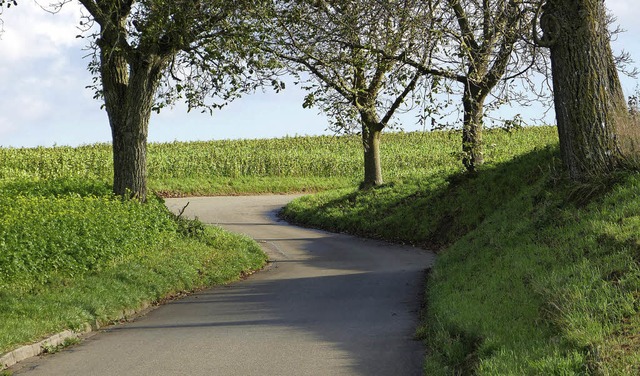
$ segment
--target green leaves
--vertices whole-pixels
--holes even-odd
[[[160,74],[152,80],[159,81],[152,110],[158,111],[183,99],[190,108],[199,108],[210,111],[222,107],[242,94],[270,84],[275,64],[265,57],[258,47],[257,36],[264,32],[263,21],[266,2],[217,0],[201,2],[188,0],[139,0],[129,4],[106,3],[97,7],[91,6],[93,2],[83,3],[89,14],[87,24],[95,22],[101,26],[100,34],[85,29],[91,60],[87,69],[94,75],[93,87],[96,99],[102,99],[104,87],[101,65],[112,63],[100,57],[111,56],[115,52],[126,60],[126,65],[123,69],[132,73],[139,61],[157,61]],[[285,88],[281,85],[273,85],[277,91]]]

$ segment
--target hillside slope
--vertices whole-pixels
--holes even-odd
[[[555,146],[538,145],[512,158],[490,163],[473,178],[451,172],[425,173],[422,180],[405,180],[367,191],[345,190],[304,197],[289,205],[282,213],[287,219],[301,224],[436,248],[441,252],[427,283],[424,324],[417,333],[429,346],[424,370],[427,375],[450,374],[511,375],[537,374],[592,374],[635,375],[640,373],[640,223],[640,174],[628,173],[578,186],[563,180],[557,166],[557,150]]]

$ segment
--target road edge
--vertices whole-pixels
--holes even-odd
[[[92,323],[84,323],[81,330],[72,330],[68,329],[52,335],[36,343],[21,346],[4,354],[0,354],[0,371],[3,371],[25,360],[51,352],[51,349],[55,349],[65,345],[65,341],[72,339],[80,339],[93,332],[97,331],[101,328],[112,325],[119,322],[129,321],[146,314],[157,306],[150,302],[144,302],[136,309],[124,309],[115,319],[105,320],[97,320]]]

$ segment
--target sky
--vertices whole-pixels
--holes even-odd
[[[85,87],[91,84],[92,76],[85,70],[88,60],[83,58],[85,41],[76,37],[79,33],[77,28],[80,18],[80,6],[74,3],[66,4],[58,14],[47,13],[32,0],[23,0],[18,6],[5,9],[1,15],[3,31],[0,35],[0,147],[26,147],[64,145],[74,146],[110,141],[111,137],[106,112],[100,108],[101,103],[93,98],[93,92]],[[251,138],[268,138],[301,135],[333,134],[327,129],[328,119],[315,109],[302,109],[304,92],[289,81],[286,90],[274,94],[270,89],[245,96],[211,115],[193,111],[188,114],[183,104],[152,115],[149,132],[149,142],[158,142]],[[617,18],[621,27],[627,31],[612,42],[614,51],[627,50],[640,68],[640,8],[635,0],[606,0],[605,4]],[[637,88],[636,80],[621,76],[626,95],[633,95]],[[407,131],[422,130],[424,126],[415,124],[412,117],[404,117],[403,129]],[[46,5],[50,0],[42,0],[41,4]],[[552,113],[548,121],[554,122]]]

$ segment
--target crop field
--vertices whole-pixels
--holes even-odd
[[[149,145],[148,174],[151,188],[169,194],[231,194],[274,192],[309,191],[357,185],[362,175],[362,148],[359,135],[347,136],[290,137],[281,139],[159,143]],[[112,175],[111,148],[107,143],[77,147],[30,148],[26,149],[0,148],[0,180],[78,178],[110,182]],[[460,154],[461,133],[452,131],[383,134],[381,149],[384,178],[390,181],[421,177],[439,172],[461,171]],[[485,155],[489,165],[506,160],[529,150],[556,142],[557,136],[554,127],[538,127],[522,132],[490,131],[485,134]]]

